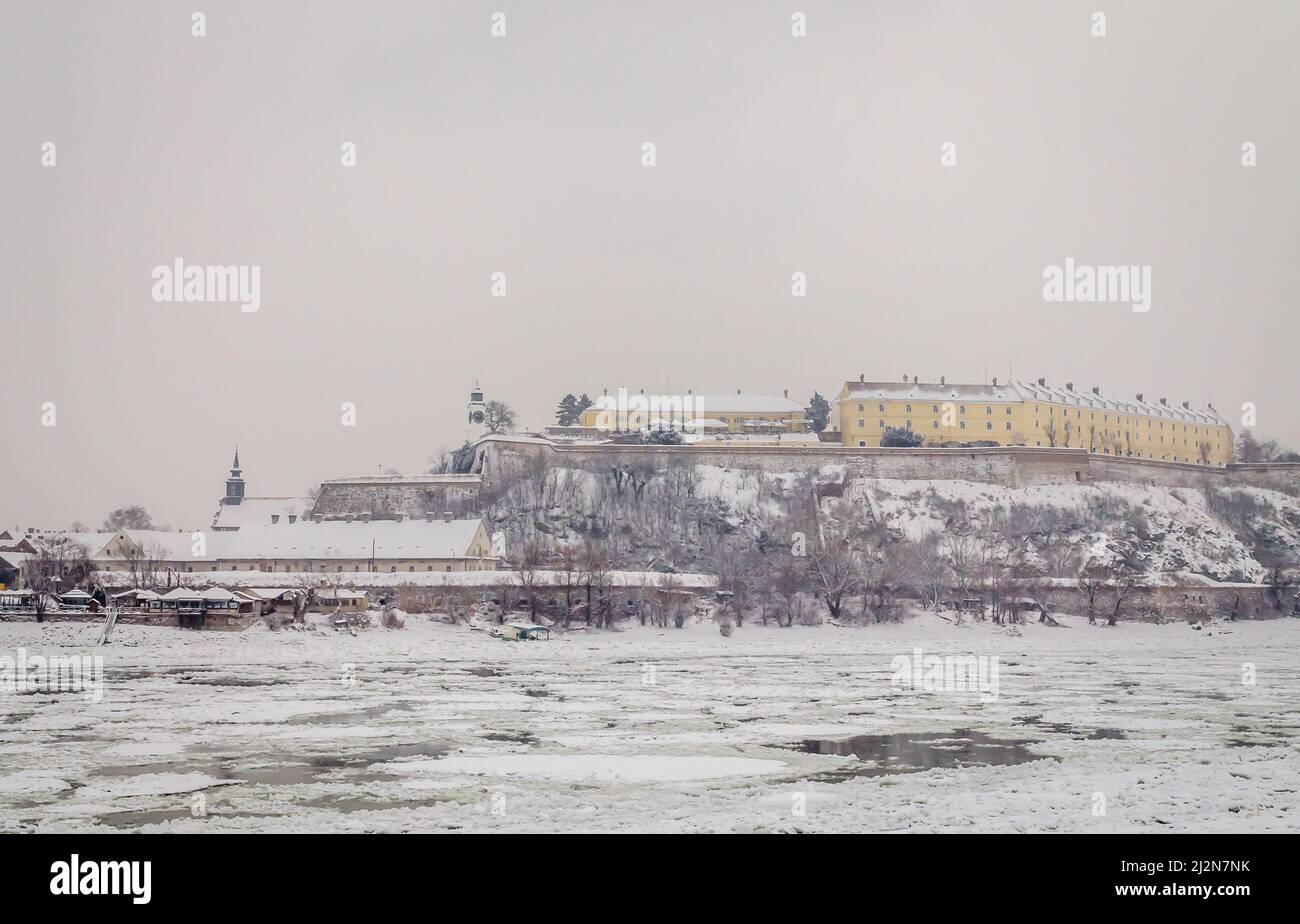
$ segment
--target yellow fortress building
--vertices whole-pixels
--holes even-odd
[[[1175,407],[1164,399],[1148,404],[1140,393],[1133,399],[1119,399],[1101,394],[1099,387],[1079,393],[1071,382],[1062,387],[1049,386],[1044,379],[985,384],[924,383],[915,378],[892,382],[867,382],[864,377],[846,383],[832,402],[831,428],[837,429],[845,447],[876,447],[888,428],[902,428],[923,436],[927,446],[981,442],[1002,445],[1079,448],[1102,454],[1224,467],[1233,460],[1234,438],[1229,424],[1211,407],[1205,410],[1193,410],[1187,401]]]
[[[579,417],[579,426],[607,431],[618,431],[642,428],[672,427],[698,433],[801,433],[807,431],[804,406],[790,397],[787,389],[782,395],[741,393],[697,393],[693,391],[670,395],[647,394],[643,388],[636,394],[624,388],[619,388],[614,395],[606,391]]]

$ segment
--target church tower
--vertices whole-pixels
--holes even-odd
[[[232,469],[226,483],[226,493],[223,503],[227,505],[239,505],[245,497],[245,483],[241,473],[238,451],[236,446]]]
[[[466,436],[466,442],[474,443],[486,433],[485,418],[485,404],[483,392],[476,381],[470,393],[470,400],[468,406]]]

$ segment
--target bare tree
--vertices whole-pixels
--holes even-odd
[[[540,601],[541,590],[539,586],[543,564],[543,550],[540,542],[535,538],[530,538],[522,544],[517,567],[520,580],[520,586],[529,607],[531,621],[536,622]]]
[[[95,573],[95,567],[85,546],[67,536],[53,536],[38,543],[36,552],[27,559],[22,568],[24,585],[37,593],[35,599],[37,622],[43,622],[48,603],[48,594],[56,595],[66,589],[76,588],[89,583]]]
[[[133,505],[116,509],[109,513],[104,520],[103,529],[115,532],[122,529],[148,530],[152,528],[152,521],[150,516],[144,508],[138,505]]]
[[[143,547],[132,542],[126,549],[123,556],[133,587],[137,589],[151,588],[160,584],[160,576],[168,553],[159,543],[151,543]]]
[[[856,593],[861,584],[862,554],[856,547],[847,531],[827,528],[821,541],[811,544],[809,551],[809,573],[826,604],[832,618],[839,618],[845,598]]]
[[[504,434],[512,432],[516,428],[517,422],[516,412],[503,402],[494,400],[486,403],[483,410],[484,417],[483,424],[489,434]]]
[[[952,577],[952,570],[943,552],[940,532],[932,531],[911,546],[915,571],[921,585],[921,596],[923,605],[933,606],[936,611],[940,608],[943,589]]]
[[[1077,586],[1086,599],[1089,624],[1096,624],[1096,609],[1097,593],[1105,584],[1111,573],[1111,568],[1104,562],[1090,557],[1083,561],[1077,574]]]

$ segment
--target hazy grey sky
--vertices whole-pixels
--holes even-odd
[[[541,427],[565,391],[599,393],[601,386],[832,394],[846,377],[982,380],[984,370],[1203,404],[1210,395],[1238,431],[1241,402],[1258,403],[1260,433],[1300,445],[1294,269],[1300,235],[1298,5],[1292,2],[625,2],[107,2],[6,3],[0,35],[0,280],[5,448],[0,455],[0,524],[98,524],[109,508],[136,502],[175,527],[208,523],[237,441],[252,494],[295,494],[327,475],[422,470],[431,451],[460,441],[472,379]],[[1065,260],[1152,266],[1152,308],[1043,302],[1042,270]],[[261,266],[261,308],[153,302],[151,269],[180,257],[193,263]],[[790,297],[791,272],[808,274],[808,297]],[[790,37],[790,14],[807,13],[808,37]],[[492,11],[507,13],[507,37],[489,36]],[[206,12],[207,37],[190,36],[192,10]],[[341,402],[356,402],[358,426],[340,426]],[[1091,36],[1091,12],[1107,13],[1107,37]],[[357,167],[340,166],[340,145],[357,143]],[[507,273],[507,297],[490,296],[490,275]],[[940,166],[941,144],[957,143],[957,167]],[[1258,167],[1240,166],[1245,141],[1258,145]],[[57,143],[57,167],[41,166],[43,142]],[[640,166],[644,141],[657,145],[657,166]],[[56,403],[57,426],[40,425],[45,401]]]

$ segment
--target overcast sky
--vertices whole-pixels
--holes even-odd
[[[1298,6],[1292,2],[625,2],[83,2],[7,2],[0,37],[0,239],[4,449],[0,454],[0,525],[98,525],[110,508],[136,502],[173,527],[207,525],[238,442],[250,494],[297,494],[327,475],[424,470],[431,452],[460,442],[472,380],[540,428],[563,393],[615,389],[834,393],[845,378],[1037,376],[1121,395],[1215,403],[1239,431],[1242,401],[1258,403],[1258,432],[1298,446],[1296,256],[1300,236]],[[151,271],[180,257],[188,263],[260,266],[262,307],[154,302]],[[1043,301],[1043,271],[1065,261],[1151,266],[1152,308]],[[507,13],[505,38],[489,35],[492,11]],[[205,11],[207,37],[191,36],[192,9]],[[794,10],[807,13],[807,37],[790,36]],[[490,295],[491,273],[506,272],[507,297]],[[790,296],[794,271],[807,273],[807,297]],[[356,403],[357,427],[340,425],[342,402]],[[1258,167],[1242,167],[1242,143],[1257,144]],[[1106,37],[1093,37],[1091,13],[1106,11]],[[340,165],[342,143],[356,143],[357,166]],[[943,143],[956,143],[957,166],[940,165]],[[57,166],[41,166],[44,142],[56,142]],[[641,166],[645,141],[656,144],[657,166]],[[42,427],[43,403],[55,403],[56,426]]]

